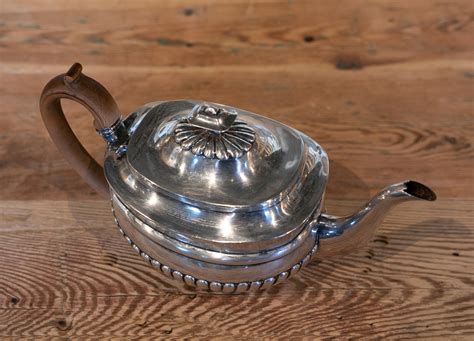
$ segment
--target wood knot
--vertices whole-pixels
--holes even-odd
[[[13,305],[15,305],[21,300],[17,297],[13,296],[10,301],[12,304]]]
[[[72,325],[68,324],[66,320],[62,318],[58,319],[59,320],[54,321],[54,324],[56,328],[62,331],[66,331],[70,329],[71,329]]]
[[[359,70],[363,68],[362,62],[361,61],[359,57],[353,56],[341,56],[336,59],[335,65],[337,69],[344,70]]]
[[[191,15],[195,14],[195,12],[193,8],[186,8],[183,10],[183,14],[186,16],[193,16]]]

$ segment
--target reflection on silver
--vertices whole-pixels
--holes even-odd
[[[158,228],[150,226],[138,218],[122,204],[117,197],[113,194],[112,205],[114,210],[114,214],[117,220],[121,221],[121,225],[127,230],[132,230],[139,233],[148,240],[180,255],[193,258],[204,262],[225,265],[252,265],[264,263],[283,258],[288,256],[297,249],[305,249],[303,245],[311,246],[316,235],[311,224],[307,224],[301,232],[293,239],[289,242],[273,249],[252,251],[246,250],[232,252],[221,250],[211,250],[197,245],[193,245],[190,241],[186,242],[169,236],[159,231]],[[223,238],[236,237],[231,235],[231,224],[234,214],[230,214],[217,225],[219,236]],[[248,242],[246,246],[250,246]]]
[[[255,141],[255,131],[245,122],[241,120],[236,120],[238,113],[234,110],[229,111],[224,108],[201,103],[195,105],[191,112],[189,117],[182,120],[177,123],[173,133],[175,141],[186,151],[190,150],[193,154],[202,156],[213,159],[226,160],[233,158],[239,158],[250,149]]]
[[[316,242],[307,255],[300,261],[287,270],[266,278],[261,280],[245,281],[238,281],[238,277],[234,277],[232,282],[219,282],[200,279],[188,274],[184,274],[179,271],[175,270],[171,267],[163,264],[145,252],[128,237],[122,228],[116,217],[115,221],[120,232],[127,241],[132,247],[134,251],[155,268],[164,276],[175,280],[178,286],[186,285],[190,287],[194,287],[200,290],[209,290],[213,292],[221,292],[229,294],[233,293],[238,294],[248,291],[252,292],[261,289],[268,289],[271,285],[279,284],[298,273],[300,269],[309,263],[309,259],[313,258],[318,250],[318,243]],[[112,212],[115,217],[115,211],[112,206]]]
[[[172,127],[187,117],[198,102],[192,101],[175,101],[163,103],[155,107],[150,108],[130,139],[127,151],[127,170],[148,187],[167,196],[194,206],[223,212],[245,211],[250,212],[277,204],[291,189],[298,177],[306,160],[304,144],[309,140],[298,132],[283,125],[246,111],[230,108],[229,109],[237,112],[239,119],[246,122],[254,130],[256,135],[253,147],[237,159],[222,160],[205,158],[183,150],[174,140]],[[310,144],[312,148],[316,148],[317,144],[313,140]]]
[[[323,258],[351,253],[361,247],[365,246],[372,238],[377,228],[381,223],[389,211],[395,206],[406,201],[419,200],[423,200],[432,201],[436,200],[436,195],[431,189],[420,183],[411,180],[395,184],[386,188],[378,194],[357,212],[350,216],[346,217],[336,217],[324,214],[321,215],[316,223],[319,230],[321,241],[321,249],[318,257]]]
[[[329,174],[328,156],[322,147],[302,133],[276,122],[246,111],[221,105],[184,100],[152,103],[138,110],[121,123],[120,137],[109,141],[104,170],[111,189],[113,212],[121,233],[134,250],[164,276],[173,279],[177,283],[214,292],[229,293],[249,292],[267,288],[291,278],[314,258],[348,253],[367,242],[391,207],[398,203],[413,199],[434,200],[436,196],[429,188],[412,180],[388,187],[353,216],[341,218],[321,214],[324,194]],[[224,138],[229,131],[235,136],[235,127],[252,146],[241,148],[216,148],[218,138],[226,147]],[[209,140],[214,140],[211,151],[205,151]],[[116,154],[119,147],[124,147],[120,157]],[[103,135],[114,133],[112,128]]]
[[[125,142],[128,138],[128,134],[122,118],[119,118],[112,126],[100,129],[97,130],[97,133],[106,141],[108,145],[114,145]]]

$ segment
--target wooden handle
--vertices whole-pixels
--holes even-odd
[[[67,73],[59,75],[49,81],[43,90],[40,100],[40,109],[44,123],[53,141],[68,161],[87,183],[104,197],[109,198],[109,187],[104,175],[103,169],[90,155],[81,144],[70,127],[65,117],[60,102],[62,98],[73,100],[85,106],[91,113],[94,118],[94,125],[96,129],[109,128],[122,117],[116,103],[108,91],[100,84],[82,73],[82,66],[78,63],[74,63]]]

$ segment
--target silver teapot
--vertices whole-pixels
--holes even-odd
[[[85,181],[105,197],[111,198],[113,216],[120,232],[136,252],[162,275],[173,279],[174,283],[216,292],[238,293],[268,288],[293,276],[313,259],[347,254],[368,242],[388,211],[397,204],[412,200],[436,200],[436,194],[425,185],[414,181],[405,181],[385,188],[357,212],[348,217],[336,217],[323,213],[323,200],[329,172],[328,156],[319,144],[301,132],[265,117],[243,110],[220,104],[189,100],[181,100],[149,103],[124,118],[111,96],[104,87],[82,73],[82,66],[76,62],[67,72],[52,79],[44,88],[40,101],[43,120],[55,144]],[[103,168],[90,156],[77,139],[65,119],[60,102],[63,97],[83,104],[92,114],[96,130],[108,144]]]

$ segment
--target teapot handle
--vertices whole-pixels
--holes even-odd
[[[109,197],[109,189],[102,166],[97,163],[86,150],[79,141],[66,120],[60,101],[62,99],[68,99],[78,102],[88,109],[94,118],[94,125],[97,130],[112,127],[121,119],[121,114],[116,103],[108,91],[99,83],[83,74],[81,64],[75,62],[65,74],[61,74],[50,80],[43,90],[40,100],[40,109],[43,121],[54,143],[68,161],[87,183],[104,197]]]

